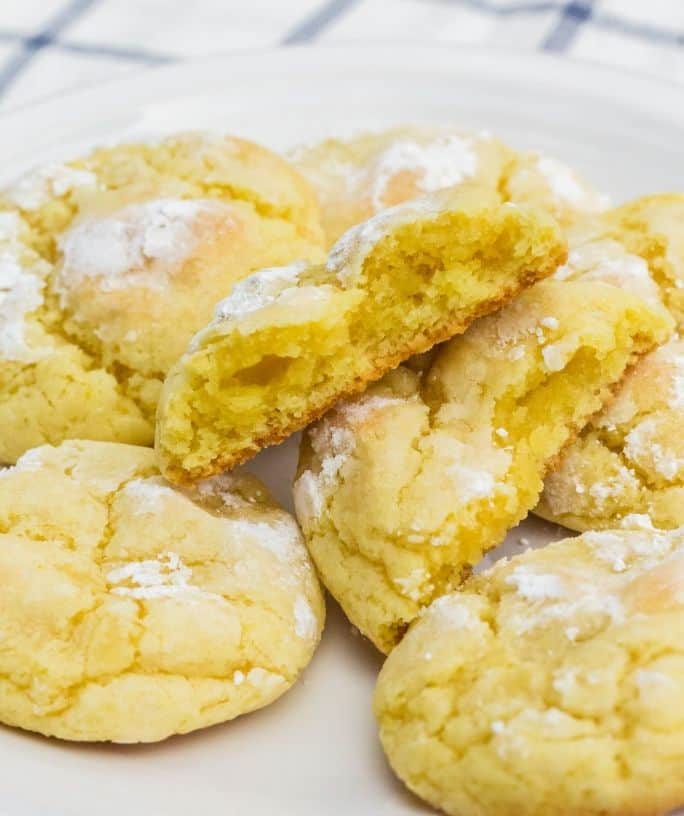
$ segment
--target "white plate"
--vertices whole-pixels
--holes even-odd
[[[158,70],[55,99],[5,115],[0,122],[1,177],[8,179],[28,164],[71,153],[94,143],[196,127],[225,129],[278,148],[328,135],[402,122],[433,121],[490,129],[516,145],[545,149],[572,163],[618,200],[641,193],[684,188],[684,112],[682,88],[610,70],[539,56],[431,47],[349,47],[305,48],[239,55]],[[276,705],[231,723],[151,747],[73,746],[0,727],[0,816],[119,816],[229,813],[235,816],[393,816],[431,812],[395,783],[383,761],[370,709],[371,694],[380,659],[330,604],[329,620],[322,645],[302,681]],[[254,467],[287,504],[296,448],[292,442],[260,456]],[[512,552],[523,535],[538,544],[559,536],[559,528],[530,520],[507,538]]]

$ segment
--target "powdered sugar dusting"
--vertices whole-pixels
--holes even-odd
[[[304,524],[319,517],[323,511],[326,496],[333,489],[339,472],[355,448],[354,425],[363,421],[374,413],[387,407],[405,403],[405,398],[374,396],[365,396],[353,401],[339,404],[335,410],[309,431],[313,450],[320,458],[320,464],[316,473],[306,469],[293,484],[294,501],[298,519]]]
[[[312,639],[316,636],[318,629],[318,622],[309,602],[303,595],[298,595],[294,604],[295,634],[299,637],[307,640]]]
[[[61,197],[80,187],[92,188],[97,186],[97,178],[93,173],[58,163],[51,163],[36,169],[24,175],[4,192],[4,197],[22,209],[29,211],[38,209],[54,197]]]
[[[191,583],[192,570],[184,565],[179,555],[172,552],[168,552],[155,559],[131,562],[111,570],[105,575],[112,594],[129,597],[139,600],[151,600],[163,598],[187,598],[191,599],[206,598],[223,602],[222,596],[206,592]]]
[[[443,596],[434,601],[423,613],[425,617],[437,622],[440,627],[451,629],[472,629],[479,625],[481,621],[458,594],[452,594]]]
[[[31,348],[27,338],[26,318],[43,304],[43,291],[45,284],[43,277],[24,268],[17,256],[12,251],[0,249],[0,358],[22,362],[34,362],[45,354],[44,350]]]
[[[492,473],[486,470],[475,467],[459,461],[448,466],[447,473],[458,486],[458,498],[465,503],[474,499],[491,497],[496,489],[497,483]]]
[[[177,499],[183,495],[168,485],[162,477],[150,477],[148,478],[134,479],[126,484],[122,491],[123,495],[135,502],[135,515],[158,514],[162,511],[164,503],[169,499]]]
[[[415,175],[415,184],[418,190],[426,193],[457,184],[476,174],[478,163],[472,140],[465,136],[449,135],[439,137],[426,143],[422,143],[409,139],[401,139],[394,142],[380,154],[369,170],[371,197],[372,204],[378,210],[385,206],[384,197],[391,182],[399,174],[407,171]]]
[[[254,667],[245,675],[245,681],[252,686],[264,689],[271,689],[281,685],[286,682],[285,678],[281,675],[267,670],[260,667]]]
[[[625,440],[624,453],[634,462],[648,468],[650,466],[663,478],[671,482],[679,479],[684,471],[684,457],[680,456],[677,450],[669,446],[667,440],[663,439],[660,429],[657,416],[650,416],[639,423],[630,431]],[[673,440],[674,445],[678,440]]]
[[[304,551],[299,529],[293,518],[284,515],[273,522],[257,521],[245,519],[226,518],[222,520],[230,535],[248,544],[255,544],[272,554],[283,563],[292,564],[303,557]]]
[[[237,320],[276,302],[285,293],[298,287],[299,275],[310,266],[307,261],[299,261],[289,265],[262,269],[235,285],[230,295],[217,305],[215,315],[217,320]]]
[[[651,528],[640,527],[646,534],[635,531],[631,533],[607,531],[599,531],[587,533],[583,537],[594,553],[600,560],[610,565],[614,572],[625,572],[633,559],[638,558],[640,569],[646,569],[652,567],[665,555],[672,549],[672,539],[670,535],[656,532]]]
[[[566,596],[566,591],[559,577],[553,574],[539,573],[524,566],[518,566],[513,570],[512,574],[506,577],[505,582],[515,588],[519,595],[527,600],[534,601],[562,598]]]
[[[654,587],[662,586],[661,592],[668,592],[671,602],[681,604],[684,598],[681,588],[682,565],[684,561],[684,529],[668,531],[634,530],[586,533],[567,546],[579,548],[579,559],[572,550],[563,558],[560,554],[555,568],[547,559],[544,563],[535,563],[535,557],[517,565],[511,571],[506,561],[492,571],[504,570],[503,583],[516,587],[513,603],[507,617],[514,630],[520,635],[553,622],[562,622],[566,638],[574,643],[582,633],[609,624],[622,624],[632,616],[642,614],[642,596],[652,602]],[[649,575],[654,570],[667,579],[666,585]],[[602,563],[610,566],[610,571],[601,568]]]
[[[399,577],[393,577],[392,582],[406,597],[416,602],[420,600],[423,593],[423,588],[429,577],[429,573],[423,568],[415,568],[407,575]]]
[[[511,453],[507,450],[491,443],[491,434],[475,434],[466,436],[466,441],[454,438],[442,442],[440,450],[446,464],[445,471],[454,486],[454,500],[463,505],[475,500],[490,499],[507,488],[505,481],[511,462]]]
[[[569,167],[556,159],[546,156],[538,156],[536,163],[536,167],[546,180],[553,194],[559,199],[576,209],[589,213],[602,212],[608,205],[608,198],[588,189],[582,185]]]
[[[616,499],[625,494],[638,488],[639,482],[635,472],[621,463],[617,468],[615,473],[611,474],[600,480],[593,480],[588,486],[588,493],[597,503],[601,507],[605,507],[608,502],[612,499]],[[579,494],[583,491],[579,488],[587,489],[587,487],[578,482],[576,489]]]
[[[25,224],[16,212],[6,211],[0,213],[0,358],[20,362],[35,362],[48,353],[46,349],[31,347],[27,334],[27,320],[30,314],[40,307],[44,300],[43,293],[46,277],[49,270],[48,264],[38,257],[22,240],[22,232],[25,228]]]
[[[212,477],[199,481],[193,485],[193,490],[200,499],[218,499],[224,507],[234,510],[239,510],[253,505],[253,501],[243,497],[236,489],[236,477],[230,473],[223,473]]]
[[[209,215],[220,218],[222,223],[231,223],[231,210],[229,205],[211,200],[156,199],[144,203],[131,205],[108,217],[87,219],[77,224],[60,237],[59,245],[63,255],[62,263],[57,270],[55,288],[63,295],[93,279],[104,292],[133,286],[161,290],[168,285],[171,276],[188,258],[197,247],[199,239],[197,225],[202,216]]]
[[[622,244],[612,239],[599,239],[590,241],[571,247],[567,263],[555,271],[554,278],[561,280],[579,280],[603,282],[626,290],[639,297],[651,305],[657,307],[662,305],[661,291],[651,276],[648,265],[642,257],[628,252]]]

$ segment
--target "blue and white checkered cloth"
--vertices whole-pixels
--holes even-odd
[[[191,0],[0,0],[0,104],[23,104],[41,96],[139,68],[191,57],[290,43],[358,41],[437,42],[479,44],[494,47],[561,52],[580,58],[623,66],[684,83],[684,0],[463,0]]]

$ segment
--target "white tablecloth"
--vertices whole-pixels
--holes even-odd
[[[0,104],[15,106],[64,89],[175,60],[235,50],[270,47],[289,43],[363,41],[375,40],[480,44],[503,49],[543,50],[623,66],[684,83],[684,0],[577,0],[570,2],[535,0],[0,0]]]

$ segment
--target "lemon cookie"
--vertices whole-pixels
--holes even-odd
[[[613,402],[591,422],[577,440],[563,455],[556,469],[546,478],[544,493],[534,513],[577,530],[607,528],[628,524],[633,514],[646,515],[656,527],[672,528],[684,525],[684,441],[681,430],[684,425],[684,340],[677,337],[642,359],[627,376]]]
[[[329,244],[333,244],[347,229],[371,217],[386,208],[443,188],[456,186],[464,182],[481,184],[495,190],[511,153],[501,142],[485,133],[469,133],[453,127],[423,126],[399,126],[376,132],[363,133],[348,139],[328,139],[313,145],[296,147],[290,154],[291,160],[317,192],[321,207],[323,227]]]
[[[505,560],[467,582],[462,591],[441,598],[428,608],[385,662],[376,688],[375,705],[382,743],[394,771],[414,792],[444,812],[458,816],[546,816],[559,813],[577,816],[650,816],[667,812],[684,802],[684,534],[680,530],[661,534],[645,531],[589,533]]]
[[[294,164],[310,182],[318,194],[327,241],[330,245],[348,228],[369,218],[383,209],[427,193],[465,183],[476,183],[502,192],[507,199],[539,205],[565,222],[579,215],[598,211],[606,207],[606,199],[562,162],[538,153],[517,153],[486,132],[472,133],[450,126],[400,126],[377,132],[363,133],[348,139],[327,139],[317,144],[295,148],[289,155]]]
[[[151,444],[157,397],[165,374],[184,349],[191,335],[210,318],[214,307],[235,282],[266,265],[302,258],[323,258],[317,205],[309,186],[283,160],[260,147],[237,139],[187,134],[149,145],[131,144],[99,150],[82,159],[33,171],[2,194],[0,218],[0,335],[7,338],[0,347],[0,462],[13,462],[28,447],[73,437]]]
[[[664,309],[653,309],[629,293],[601,283],[545,281],[529,289],[495,315],[480,320],[463,335],[442,346],[424,368],[401,366],[355,401],[344,402],[305,433],[294,491],[297,516],[322,579],[353,623],[383,651],[389,652],[424,605],[458,586],[471,567],[533,508],[541,491],[543,476],[563,447],[604,403],[630,363],[665,337],[671,325]]]
[[[495,308],[526,285],[553,272],[566,252],[555,222],[537,211],[500,203],[497,195],[478,187],[438,193],[387,210],[344,235],[330,253],[327,266],[298,265],[264,270],[239,284],[217,308],[215,320],[194,338],[188,351],[168,376],[158,410],[157,447],[165,476],[176,481],[197,478],[232,467],[268,445],[279,441],[325,412],[341,396],[359,391],[403,360],[463,330],[474,318]]]
[[[678,442],[684,414],[682,391],[684,379],[684,343],[678,338],[639,361],[626,379],[612,404],[590,422],[576,442],[568,448],[547,480],[536,514],[578,530],[615,527],[623,523],[623,518],[635,514],[648,514],[655,526],[671,528],[684,524],[681,499],[684,495],[684,447]],[[570,233],[572,244],[567,264],[556,273],[556,277],[600,279],[630,290],[651,303],[662,301],[671,311],[681,330],[684,305],[680,295],[684,281],[684,243],[680,235],[684,216],[684,195],[669,194],[642,198],[611,211],[597,221],[579,225]]]
[[[532,204],[546,210],[565,226],[569,226],[578,220],[601,213],[609,207],[609,197],[598,191],[565,163],[555,158],[536,151],[517,153],[507,166],[498,186],[503,196],[513,201]]]
[[[578,222],[567,234],[572,246],[597,240],[613,240],[622,244],[630,253],[643,259],[648,265],[651,276],[660,288],[663,301],[673,315],[679,327],[684,326],[684,237],[681,226],[684,221],[684,193],[667,193],[641,197],[609,211],[600,216]]]
[[[75,441],[32,449],[0,478],[0,722],[68,740],[148,742],[222,722],[270,703],[288,689],[309,661],[319,639],[324,616],[322,595],[295,521],[274,504],[258,481],[249,476],[223,476],[199,483],[185,493],[170,487],[158,474],[152,449],[113,443]]]

